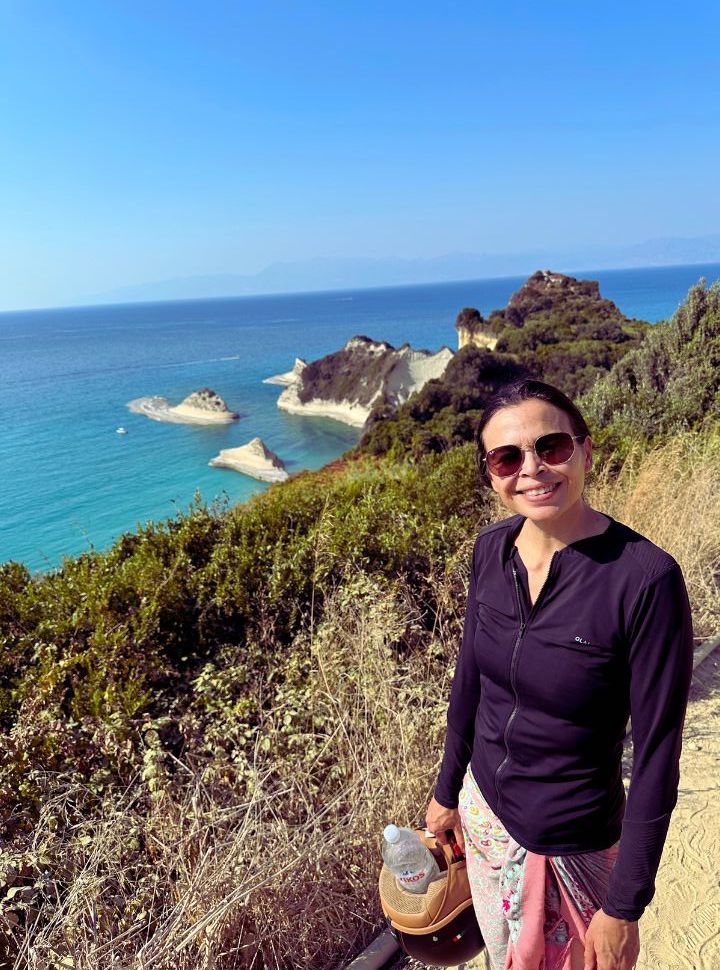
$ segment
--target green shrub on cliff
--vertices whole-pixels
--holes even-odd
[[[380,405],[373,411],[355,453],[386,454],[396,460],[446,450],[473,439],[485,402],[498,386],[522,375],[532,376],[555,384],[573,398],[588,390],[645,337],[651,325],[625,317],[613,302],[600,296],[598,282],[542,271],[533,274],[510,299],[506,309],[494,311],[486,322],[474,308],[463,309],[457,323],[472,334],[479,329],[498,338],[493,351],[468,344],[457,352],[440,379],[430,381],[399,408]]]
[[[720,420],[720,282],[708,287],[702,279],[696,284],[670,320],[656,325],[640,346],[628,353],[612,370],[589,391],[582,402],[599,444],[624,456],[637,441],[657,442],[678,431],[697,428]]]
[[[47,774],[69,772],[98,790],[128,781],[148,753],[140,727],[152,723],[171,753],[184,749],[178,720],[192,711],[200,734],[209,728],[218,709],[232,709],[241,724],[232,744],[251,738],[262,707],[271,702],[284,677],[283,647],[322,616],[324,599],[349,575],[361,570],[389,580],[400,577],[432,608],[435,593],[430,581],[487,507],[476,491],[471,447],[442,456],[427,456],[416,466],[363,461],[346,464],[343,469],[301,475],[221,514],[197,505],[190,512],[122,537],[108,552],[89,554],[67,561],[59,571],[32,579],[21,565],[7,564],[0,572],[0,803],[9,828],[32,824],[33,806],[40,804]],[[10,810],[19,796],[25,807],[20,815]]]
[[[443,451],[474,439],[475,429],[487,400],[497,386],[528,372],[512,355],[496,353],[470,345],[458,351],[448,364],[442,378],[429,381],[400,408],[380,407],[371,414],[365,431],[356,449],[356,453],[385,454],[394,460],[410,455],[417,458],[426,453]]]

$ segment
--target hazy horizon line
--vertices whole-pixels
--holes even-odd
[[[343,293],[416,288],[420,287],[516,279],[527,279],[535,273],[542,270],[573,276],[574,274],[635,272],[645,270],[678,269],[697,267],[720,266],[720,259],[710,261],[659,263],[632,266],[584,267],[562,270],[553,269],[549,266],[539,266],[531,271],[507,273],[485,276],[462,277],[447,279],[367,285],[318,287],[298,290],[294,289],[246,293],[183,297],[172,297],[153,299],[99,300],[93,303],[85,302],[34,306],[0,310],[0,316],[48,311],[75,310],[89,310],[101,307],[152,306],[163,304],[211,302],[216,301],[287,297],[329,293]],[[235,275],[242,279],[242,274],[201,274],[150,283],[129,285],[128,290],[134,286],[151,286],[183,280],[215,279]],[[438,258],[430,256],[427,261]]]

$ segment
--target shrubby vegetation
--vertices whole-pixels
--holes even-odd
[[[11,563],[0,568],[1,633],[0,652],[0,703],[3,757],[0,795],[10,835],[33,825],[33,808],[42,800],[44,775],[72,764],[77,777],[90,781],[127,781],[127,776],[116,772],[94,733],[99,724],[115,723],[119,745],[127,741],[127,725],[184,713],[207,699],[202,672],[214,664],[234,668],[225,703],[234,705],[250,731],[282,680],[283,652],[292,639],[322,616],[323,600],[348,576],[365,569],[388,581],[400,578],[425,601],[431,623],[435,577],[473,524],[487,516],[487,505],[476,493],[471,452],[465,447],[441,459],[430,455],[417,465],[377,465],[371,461],[348,463],[342,472],[304,474],[220,515],[199,505],[187,514],[122,537],[108,552],[82,555],[53,573],[32,578],[24,567]],[[161,733],[174,750],[182,750],[183,739],[166,726]],[[23,815],[7,811],[21,791]]]
[[[196,893],[218,905],[234,879],[247,886],[263,879],[258,855],[270,866],[278,839],[288,838],[297,857],[308,860],[303,838],[324,861],[329,885],[356,887],[377,847],[374,841],[361,848],[356,832],[346,846],[337,832],[325,847],[315,818],[337,825],[358,800],[357,784],[337,803],[357,755],[365,761],[371,749],[355,748],[342,700],[380,673],[358,669],[351,640],[341,660],[330,657],[320,676],[312,660],[321,640],[333,652],[326,601],[379,609],[384,626],[383,669],[400,685],[409,667],[427,664],[425,648],[448,622],[457,634],[457,564],[467,534],[489,519],[489,505],[476,493],[471,448],[409,465],[363,461],[297,477],[236,508],[218,512],[197,505],[187,513],[122,537],[110,550],[69,560],[57,572],[35,577],[13,562],[0,568],[0,712],[0,802],[6,847],[0,857],[0,917],[17,945],[34,938],[37,968],[80,954],[92,970],[113,965],[94,950],[124,932],[149,938],[160,910]],[[363,925],[350,919],[347,936],[304,939],[326,956],[273,961],[268,950],[279,941],[237,904],[229,925],[244,934],[223,966],[332,966],[341,947],[353,948]],[[240,834],[244,872],[225,860],[215,889],[193,883],[208,844],[220,866],[223,846]],[[85,949],[52,929],[70,919]],[[92,928],[75,893],[104,914]],[[378,827],[389,808],[383,803],[365,817]],[[94,852],[112,853],[112,874],[104,871]],[[397,717],[385,687],[375,698]],[[365,745],[377,745],[376,729],[362,728]],[[198,916],[195,908],[179,920],[184,932]],[[181,865],[174,845],[188,833]],[[390,600],[399,607],[404,620],[393,623]],[[287,891],[280,879],[274,890],[287,906]],[[412,704],[423,703],[416,676]],[[381,781],[371,770],[386,792],[403,782]],[[148,949],[158,967],[160,942]],[[196,966],[202,932],[188,965]],[[375,913],[374,900],[367,898],[363,911]],[[426,768],[413,787],[417,799]],[[179,966],[173,937],[171,966]]]
[[[341,400],[353,400],[363,405],[368,405],[374,396],[378,387],[382,387],[397,361],[397,352],[391,345],[373,340],[364,336],[355,336],[340,350],[308,363],[302,372],[302,381],[298,393],[299,398],[304,404],[315,398]]]
[[[598,282],[589,280],[579,280],[559,274],[535,273],[511,298],[506,309],[492,312],[488,322],[500,335],[495,350],[516,355],[522,365],[547,381],[561,387],[568,395],[575,397],[588,389],[608,372],[617,361],[641,342],[652,328],[647,322],[626,318],[613,302],[600,296]]]
[[[649,324],[624,317],[614,303],[601,297],[597,283],[556,274],[537,272],[511,298],[506,309],[495,311],[485,321],[476,309],[467,307],[460,311],[457,322],[471,333],[481,332],[498,340],[492,351],[469,345],[459,350],[441,378],[429,382],[406,403],[397,408],[380,403],[373,412],[355,452],[399,458],[446,450],[464,441],[473,441],[480,415],[488,397],[499,385],[524,374],[551,382],[573,398],[593,387],[615,364],[640,343],[651,328]]]
[[[302,474],[233,509],[208,509],[198,502],[188,512],[121,537],[110,550],[68,560],[55,572],[34,577],[17,562],[0,566],[0,807],[5,828],[0,856],[0,920],[7,967],[103,970],[121,966],[207,970],[310,967],[331,970],[359,950],[379,924],[375,885],[379,832],[389,817],[410,823],[426,804],[440,752],[448,687],[461,627],[468,559],[475,530],[500,514],[490,497],[476,489],[473,449],[453,422],[466,420],[468,437],[493,383],[520,366],[513,357],[472,349],[455,357],[453,382],[418,397],[406,417],[459,446],[428,454],[409,433],[393,456],[345,459],[318,473]],[[720,417],[718,410],[719,289],[699,285],[670,324],[661,325],[603,379],[585,400],[606,456],[589,488],[592,503],[643,531],[678,557],[687,577],[699,637],[717,632],[720,616],[716,571],[720,556]]]
[[[390,459],[401,460],[408,456],[417,459],[425,454],[442,452],[474,439],[477,426],[487,399],[499,385],[527,373],[526,369],[510,355],[495,353],[468,345],[456,353],[449,363],[442,378],[431,380],[407,402],[399,407],[381,406],[371,413],[366,429],[356,450],[357,454],[387,455]]]
[[[686,299],[670,320],[653,328],[642,344],[623,358],[606,378],[598,382],[583,401],[590,421],[598,429],[597,438],[604,447],[625,455],[639,439],[656,443],[680,431],[699,428],[720,421],[720,282],[708,287],[702,280],[690,290]]]

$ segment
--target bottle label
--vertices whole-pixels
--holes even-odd
[[[413,872],[407,872],[397,876],[397,881],[403,885],[412,885],[421,881],[427,878],[427,871],[424,869]]]

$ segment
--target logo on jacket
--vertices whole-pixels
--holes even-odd
[[[580,644],[589,646],[592,645],[589,641],[579,636],[575,636],[574,641]]]

